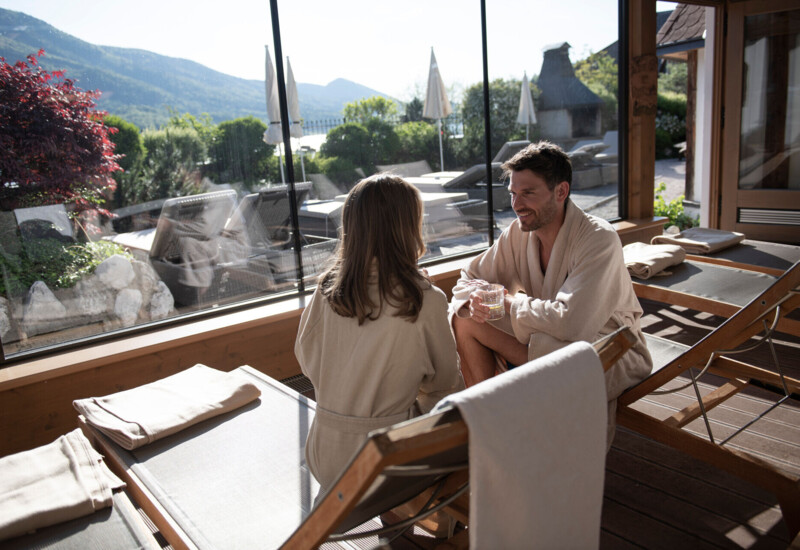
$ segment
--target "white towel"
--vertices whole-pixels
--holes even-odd
[[[598,548],[605,466],[607,401],[602,365],[592,346],[584,342],[577,342],[559,350],[445,398],[436,409],[452,404],[458,407],[469,429],[470,497],[470,547],[499,549],[534,548],[548,549],[569,548]]]
[[[648,279],[653,276],[670,274],[665,269],[680,264],[685,260],[686,252],[682,247],[674,244],[649,244],[638,242],[634,242],[623,247],[624,262],[631,276],[643,279]]]
[[[124,483],[111,472],[80,430],[76,429],[51,443],[37,448],[0,458],[0,540],[18,536],[37,529],[85,516],[112,505],[112,490],[124,487]]]
[[[687,229],[676,235],[667,235],[667,234],[656,236],[651,239],[651,244],[673,244],[681,246],[688,254],[708,254],[716,252],[735,245],[741,242],[746,236],[742,233],[706,228],[702,228],[697,227]]]
[[[258,398],[261,392],[255,385],[239,377],[234,373],[227,373],[199,364],[176,374],[149,384],[103,397],[81,399],[73,402],[74,407],[93,425],[125,449],[131,450],[172,434],[201,421],[238,408]]]

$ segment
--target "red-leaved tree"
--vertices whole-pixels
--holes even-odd
[[[45,53],[43,49],[36,54],[27,56],[28,62],[20,61],[11,66],[0,56],[0,208],[8,210],[24,206],[32,206],[67,202],[72,203],[77,212],[95,208],[108,215],[101,206],[104,192],[113,190],[115,182],[111,174],[120,169],[109,134],[116,130],[103,125],[105,113],[95,108],[100,91],[84,91],[76,87],[72,81],[64,77],[63,71],[48,72],[38,65],[37,58]]]

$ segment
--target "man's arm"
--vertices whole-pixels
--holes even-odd
[[[608,231],[594,231],[588,236],[580,235],[570,244],[571,248],[568,258],[569,265],[564,266],[568,271],[566,278],[553,299],[545,299],[523,296],[514,296],[510,309],[513,330],[518,338],[536,333],[545,333],[551,337],[566,342],[582,340],[592,341],[618,308],[619,298],[626,295],[623,285],[630,285],[630,278],[625,268],[619,240],[615,233]]]

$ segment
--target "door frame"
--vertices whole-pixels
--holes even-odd
[[[743,232],[748,238],[796,243],[800,242],[800,225],[792,225],[761,223],[740,223],[739,218],[739,208],[794,210],[800,208],[800,190],[739,190],[739,174],[743,80],[744,21],[746,16],[800,9],[796,0],[748,0],[729,3],[727,7],[727,34],[725,41],[724,123],[721,161],[720,204],[720,229]]]

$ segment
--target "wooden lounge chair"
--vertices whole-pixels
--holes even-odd
[[[729,317],[739,311],[762,292],[771,287],[785,271],[779,269],[762,267],[703,256],[687,255],[686,260],[678,265],[671,267],[669,275],[653,277],[647,280],[633,279],[634,290],[639,298],[670,304],[725,317]],[[779,324],[779,330],[800,337],[800,321],[789,318],[782,318]],[[789,270],[799,271],[798,263]]]
[[[800,246],[745,239],[737,245],[703,256],[706,261],[728,266],[760,271],[773,275],[778,276],[800,260]],[[689,257],[693,259],[698,259],[694,256]]]
[[[618,423],[663,443],[669,445],[762,487],[776,495],[791,535],[795,536],[800,528],[800,477],[771,465],[739,446],[734,438],[748,429],[761,415],[737,429],[723,426],[709,418],[710,411],[755,382],[780,391],[773,406],[765,414],[790,399],[796,401],[800,388],[800,381],[786,377],[780,373],[758,368],[730,358],[731,350],[743,345],[760,332],[774,328],[778,320],[800,306],[800,263],[797,263],[765,288],[708,335],[691,347],[660,338],[648,337],[648,346],[654,358],[654,369],[650,376],[621,395],[618,401]],[[665,419],[660,419],[648,414],[643,398],[681,375],[688,375],[693,385],[699,376],[689,369],[705,370],[728,381],[717,389],[701,397],[697,388],[698,402]],[[701,418],[705,421],[707,436],[685,429],[689,423]]]
[[[82,550],[90,548],[102,548],[106,550],[129,550],[134,548],[144,550],[159,550],[161,547],[124,491],[120,491],[113,494],[113,505],[86,516],[55,525],[39,529],[32,533],[0,542],[0,546],[6,550],[19,550],[35,548],[39,549],[50,548]]]
[[[303,459],[304,445],[315,410],[314,402],[247,366],[236,370],[263,391],[259,400],[241,409],[210,419],[169,437],[131,451],[122,449],[81,419],[82,427],[118,476],[124,480],[135,499],[174,548],[240,547],[245,548],[315,548],[333,533],[342,534],[415,497],[431,486],[440,487],[432,500],[441,508],[464,496],[466,489],[467,447],[468,431],[457,410],[451,409],[427,415],[372,433],[330,491],[314,506],[318,488]],[[623,330],[596,345],[605,367],[614,363],[633,343],[629,331]],[[416,516],[405,521],[409,525],[417,520]]]

